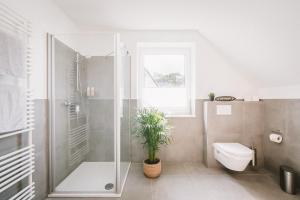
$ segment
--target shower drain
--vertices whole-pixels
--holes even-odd
[[[109,190],[113,189],[114,185],[111,183],[109,183],[105,185],[105,190]]]

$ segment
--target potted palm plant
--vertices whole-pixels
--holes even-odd
[[[164,114],[158,110],[153,108],[143,108],[138,111],[136,119],[137,124],[136,131],[136,136],[142,138],[144,147],[146,147],[148,152],[148,158],[144,160],[143,166],[145,175],[150,178],[155,178],[160,176],[161,172],[161,160],[155,156],[159,150],[160,145],[166,145],[171,142],[171,138],[169,134],[170,127],[166,118]]]
[[[209,93],[208,96],[210,101],[214,101],[215,97],[215,94],[213,93]]]

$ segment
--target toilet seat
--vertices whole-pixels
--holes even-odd
[[[229,169],[236,171],[244,171],[247,166],[249,163],[253,158],[253,150],[241,144],[237,143],[215,143],[213,144],[214,150],[214,155],[215,159],[221,163],[224,166]]]
[[[214,143],[214,146],[219,149],[230,155],[236,156],[239,157],[247,157],[252,156],[252,150],[243,145],[239,143]]]

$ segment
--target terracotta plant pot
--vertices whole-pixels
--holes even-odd
[[[160,176],[161,172],[161,162],[159,158],[157,162],[158,163],[150,164],[149,165],[148,159],[146,160],[144,160],[143,167],[144,171],[144,175],[149,178],[156,178]]]

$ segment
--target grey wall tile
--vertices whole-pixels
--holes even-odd
[[[80,114],[87,114],[87,99],[84,92],[87,84],[87,77],[86,60],[83,56],[79,56],[79,61],[78,63],[80,71],[79,72],[80,84],[79,84],[81,91],[75,90],[76,80],[76,59],[77,52],[58,40],[55,40],[55,86],[54,95],[55,108],[54,113],[55,127],[52,127],[55,133],[53,137],[54,146],[52,147],[53,171],[54,187],[56,186],[78,166],[80,162],[70,165],[70,160],[69,151],[72,151],[79,147],[82,143],[79,144],[71,149],[70,150],[68,133],[70,128],[71,129],[78,127],[87,121],[80,119],[70,120],[68,117],[68,110],[65,101],[69,99],[71,95],[75,97],[75,102],[80,105]],[[75,79],[74,84],[71,84],[71,79]]]
[[[264,100],[264,105],[265,119],[264,117],[265,129],[263,138],[264,156],[265,164],[266,168],[273,172],[278,179],[279,173],[279,169],[280,165],[287,165],[294,168],[300,175],[300,125],[299,121],[300,117],[300,100]],[[269,134],[273,131],[277,131],[281,132],[283,139],[281,144],[274,143],[269,141]],[[298,183],[300,183],[300,178],[298,175]]]
[[[160,158],[164,161],[171,162],[202,162],[203,158],[203,119],[202,100],[196,100],[196,117],[189,117],[169,118],[170,125],[173,127],[171,133],[173,140],[171,144],[165,147],[161,147],[159,154]],[[131,153],[133,162],[142,162],[148,156],[146,155],[147,151],[143,147],[141,139],[136,138],[132,135]],[[132,126],[134,127],[134,118],[136,111],[138,102],[135,100],[131,100],[136,102],[131,103],[132,107],[131,111],[132,115]]]
[[[55,94],[57,99],[67,99],[67,93],[66,91],[68,87],[68,83],[66,78],[68,77],[69,73],[69,69],[73,66],[74,66],[76,59],[76,52],[72,49],[58,40],[56,38],[55,43],[55,90]]]
[[[35,183],[36,188],[35,191],[36,196],[35,199],[37,200],[41,200],[45,199],[48,193],[48,141],[47,108],[47,100],[34,100],[35,108],[35,124],[33,132],[33,143],[35,146],[35,171],[33,175],[33,180]],[[24,133],[17,136],[8,137],[8,138],[0,140],[0,149],[1,155],[15,150],[24,147],[28,145],[28,134]],[[27,186],[27,181],[25,180],[13,186],[5,192],[0,194],[0,199],[7,199],[21,189]]]
[[[95,87],[95,97],[92,98],[103,99],[113,99],[114,97],[114,57],[110,56],[94,56],[90,58],[89,58],[87,62],[87,82],[88,86],[93,87]]]
[[[2,156],[6,154],[14,151],[27,145],[28,144],[26,138],[27,138],[27,134],[26,133],[21,135],[8,137],[0,140],[0,156]],[[0,194],[0,199],[8,199],[11,197],[20,190],[21,190],[22,186],[22,183],[19,183],[15,184]]]
[[[49,155],[48,126],[48,111],[47,100],[35,100],[35,128],[33,132],[33,143],[35,146],[35,171],[33,177],[33,181],[35,182],[36,190],[36,198],[34,199],[40,200],[45,199],[49,191],[49,166],[48,168],[49,163],[49,159],[48,155]]]
[[[208,132],[213,132],[222,134],[228,134],[231,132],[237,133],[241,133],[243,128],[242,123],[240,123],[240,119],[241,120],[243,116],[243,111],[242,113],[243,108],[243,104],[242,104],[238,102],[209,102],[208,107],[208,111],[207,115],[209,120],[207,121]],[[231,105],[232,107],[232,115],[216,115],[216,105]]]
[[[264,129],[263,118],[264,115],[262,102],[242,102],[237,101],[233,102],[206,102],[204,105],[204,109],[208,112],[203,114],[206,116],[205,122],[204,137],[205,138],[204,143],[206,148],[205,151],[205,162],[207,166],[212,167],[220,167],[221,165],[215,160],[213,152],[213,143],[218,142],[235,142],[240,143],[249,147],[253,145],[257,148],[257,158],[258,168],[263,167],[264,163],[263,158],[262,138]],[[217,105],[231,105],[232,109],[232,115],[216,115],[216,109]]]
[[[87,156],[87,161],[92,162],[113,162],[114,160],[114,135],[110,133],[104,132],[96,131],[94,132],[90,132],[89,138],[90,142],[89,144],[90,146],[90,150]]]
[[[114,99],[89,99],[88,103],[89,111],[89,148],[90,150],[87,156],[87,161],[95,162],[96,161],[114,161]]]
[[[130,122],[131,124],[130,107],[131,107],[130,100],[126,99],[125,98],[122,102],[123,106],[122,107],[123,110],[122,115],[120,121],[121,121],[120,134],[120,142],[121,148],[120,146],[121,152],[121,161],[127,161],[127,162],[131,161],[131,137],[130,130],[131,132]]]
[[[54,185],[56,186],[68,175],[77,167],[79,163],[77,165],[69,166],[68,131],[68,126],[69,122],[68,118],[67,109],[65,102],[69,97],[71,93],[71,86],[70,82],[71,74],[71,69],[75,70],[76,52],[72,49],[58,40],[55,40],[55,100],[54,98],[55,105],[55,111],[54,115],[55,121],[55,127],[53,127],[55,133],[54,136],[53,157],[53,170]],[[81,103],[81,98],[76,92],[76,97]],[[84,75],[80,74],[82,75],[81,79],[84,79]],[[83,110],[84,110],[84,106],[81,106]],[[70,123],[70,125],[78,125],[74,124]]]

